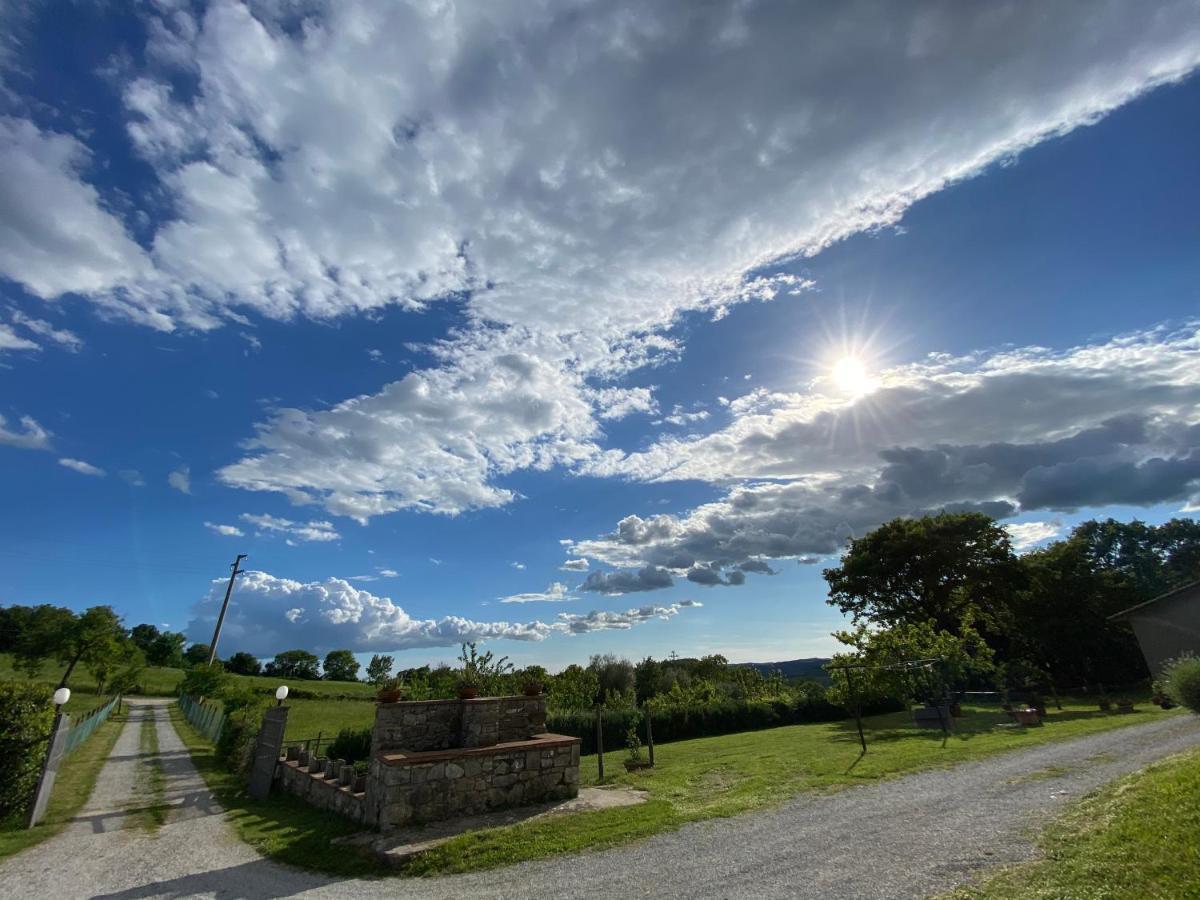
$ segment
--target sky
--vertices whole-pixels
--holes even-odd
[[[1159,522],[1200,510],[1200,84],[1200,6],[1193,2],[933,3],[639,2],[163,3],[29,3],[0,13],[0,604],[114,605],[129,625],[147,621],[208,641],[234,555],[246,554],[219,648],[265,656],[294,647],[394,653],[403,666],[453,659],[465,639],[552,670],[603,652],[632,657],[720,653],[737,662],[829,655],[842,617],[827,604],[823,575],[849,540],[896,516],[974,509],[997,517],[1025,552],[1096,516]]]

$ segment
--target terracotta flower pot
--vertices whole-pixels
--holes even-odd
[[[479,688],[476,686],[461,685],[458,689],[458,697],[465,700],[474,699],[479,696]]]
[[[627,771],[632,772],[637,770],[650,768],[651,766],[648,760],[640,760],[624,759],[624,765]]]
[[[403,692],[398,687],[391,689],[382,689],[377,692],[377,701],[381,703],[394,703],[399,701],[403,697]]]
[[[528,682],[523,687],[523,692],[525,696],[534,697],[541,695],[543,691],[543,685],[539,682]]]
[[[1017,724],[1027,727],[1041,725],[1041,718],[1038,714],[1037,710],[1032,708],[1026,708],[1024,709],[1014,709],[1013,715]]]

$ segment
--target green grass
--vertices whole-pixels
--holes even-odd
[[[1027,729],[1007,726],[1007,717],[993,709],[969,708],[957,731],[944,739],[940,732],[917,731],[906,713],[867,718],[868,753],[861,755],[853,722],[804,725],[673,743],[657,747],[657,769],[628,774],[622,768],[623,750],[605,754],[606,783],[621,783],[645,790],[651,795],[645,804],[465,834],[412,860],[404,870],[411,875],[433,875],[487,868],[562,853],[613,846],[703,819],[728,816],[777,804],[801,791],[842,789],[933,767],[947,766],[1002,752],[1155,720],[1170,714],[1142,702],[1137,712],[1125,716],[1100,713],[1091,703],[1064,702],[1064,711],[1050,710],[1044,726]],[[581,774],[584,784],[597,783],[596,757],[584,757]]]
[[[135,823],[147,832],[153,834],[165,824],[169,808],[165,801],[165,776],[158,753],[159,749],[156,722],[152,716],[147,715],[142,722],[139,738],[139,743],[143,759],[139,761],[138,806],[132,817]]]
[[[1033,862],[1003,869],[979,886],[963,888],[951,896],[959,898],[1017,898],[1113,900],[1159,900],[1200,896],[1200,750],[1171,757],[1089,795],[1044,831],[1039,841],[1044,858]]]
[[[317,700],[302,699],[296,700],[289,698],[287,702],[289,710],[285,740],[298,740],[314,738],[320,733],[322,737],[322,745],[335,737],[338,731],[344,728],[363,729],[372,727],[375,715],[375,704],[355,701]]]
[[[183,676],[183,670],[172,668],[146,667],[139,679],[142,689],[141,693],[148,696],[173,696]],[[10,680],[21,681],[30,680],[56,685],[67,667],[54,660],[44,660],[40,672],[31,680],[23,672],[14,669],[11,654],[0,654],[0,680]],[[67,686],[72,690],[72,699],[68,709],[75,703],[78,696],[80,702],[84,702],[86,698],[95,696],[96,681],[86,665],[80,664],[75,667]]]
[[[16,828],[0,831],[0,860],[39,843],[59,833],[79,811],[90,796],[101,769],[119,736],[128,714],[114,712],[89,739],[64,760],[58,772],[46,815],[42,823],[32,829]]]
[[[372,857],[351,847],[331,844],[332,840],[361,832],[361,828],[338,816],[315,808],[289,796],[275,796],[262,802],[248,797],[240,779],[220,766],[215,758],[213,745],[186,722],[177,706],[171,705],[170,710],[171,721],[206,783],[229,814],[229,819],[241,839],[261,853],[283,863],[345,877],[379,875],[388,871]]]

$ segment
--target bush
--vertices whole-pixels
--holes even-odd
[[[46,748],[46,740],[53,726],[54,716],[51,689],[42,683],[0,683],[0,772],[4,773],[0,781],[0,823],[7,824],[20,818],[27,810],[33,796]]]
[[[1195,713],[1200,714],[1200,657],[1186,656],[1170,662],[1164,669],[1163,677],[1167,694],[1171,699]]]
[[[369,761],[372,732],[372,728],[359,729],[343,728],[328,746],[328,757],[334,759],[343,759],[350,763]]]
[[[230,678],[218,663],[212,666],[202,665],[188,670],[179,685],[178,691],[181,695],[185,694],[198,700],[221,697],[230,682]]]
[[[246,776],[252,763],[254,746],[262,724],[263,714],[269,703],[265,697],[245,688],[240,690],[226,689],[221,696],[224,708],[225,718],[216,746],[216,756],[229,770]]]

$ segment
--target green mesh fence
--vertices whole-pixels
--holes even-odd
[[[109,716],[118,706],[121,699],[119,695],[114,697],[106,704],[91,711],[71,726],[65,737],[63,755],[68,755],[88,738]]]
[[[211,702],[200,702],[187,695],[181,695],[179,701],[180,708],[189,723],[211,741],[215,743],[219,738],[225,719],[223,708],[220,704]]]

